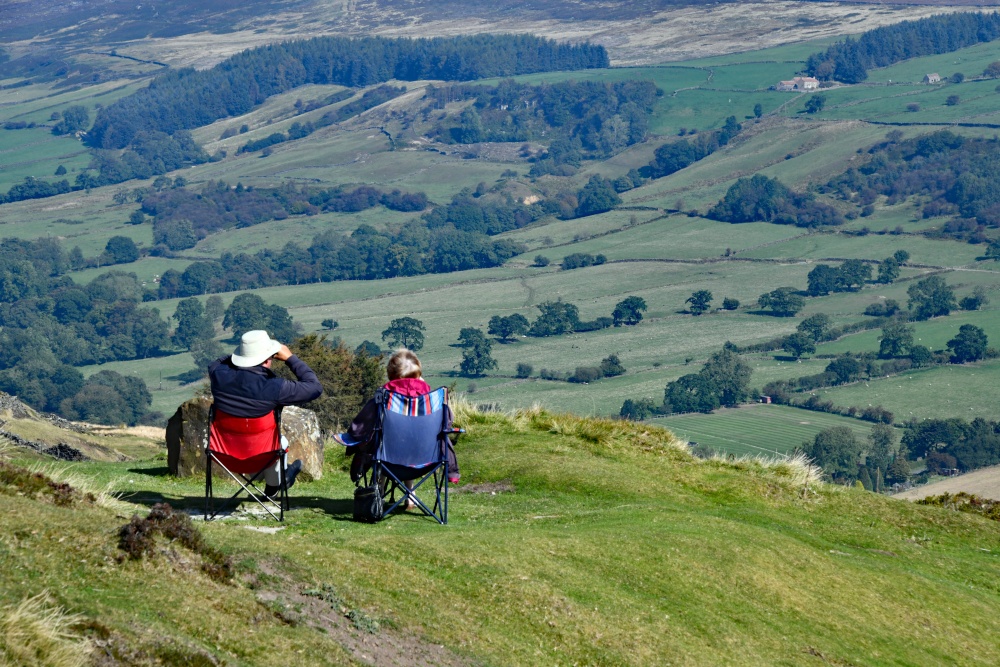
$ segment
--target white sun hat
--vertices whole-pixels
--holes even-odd
[[[234,366],[246,368],[256,366],[261,364],[280,350],[280,343],[271,339],[265,330],[253,330],[243,334],[241,338],[241,344],[234,352],[231,358]]]

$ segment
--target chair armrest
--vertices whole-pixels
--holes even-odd
[[[458,437],[462,434],[466,433],[465,429],[457,428],[453,428],[442,432],[439,434],[444,437],[449,437],[454,436],[456,441]]]

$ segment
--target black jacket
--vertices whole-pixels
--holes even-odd
[[[303,404],[319,397],[322,393],[322,387],[314,371],[304,362],[294,355],[284,362],[295,375],[299,381],[291,381],[278,377],[272,370],[259,366],[244,368],[234,366],[229,356],[221,358],[211,363],[208,368],[214,402],[218,409],[232,416],[253,418],[262,416],[282,406]]]

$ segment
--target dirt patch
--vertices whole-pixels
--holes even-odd
[[[505,480],[498,482],[475,484],[469,484],[460,486],[456,486],[451,489],[451,493],[462,494],[485,494],[494,495],[502,493],[512,493],[516,490],[510,481]]]
[[[318,629],[346,649],[354,659],[364,664],[417,667],[468,667],[479,664],[416,635],[394,628],[361,610],[352,608],[343,600],[332,585],[310,588],[293,581],[278,568],[262,564],[260,569],[267,575],[265,583],[256,582],[258,602],[280,620],[290,625],[304,625]]]
[[[897,498],[909,500],[918,500],[930,496],[937,496],[945,493],[954,494],[962,492],[993,500],[1000,500],[1000,466],[991,466],[922,486],[894,495]]]

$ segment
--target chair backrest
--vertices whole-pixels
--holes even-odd
[[[381,390],[381,397],[378,401],[381,430],[380,443],[375,456],[379,461],[416,468],[443,461],[444,453],[440,440],[445,425],[448,396],[446,387],[441,387],[426,394],[410,397],[387,390]]]
[[[273,460],[276,452],[280,449],[280,423],[274,412],[255,418],[235,417],[213,407],[209,429],[209,448],[226,467],[236,472],[256,472]]]

